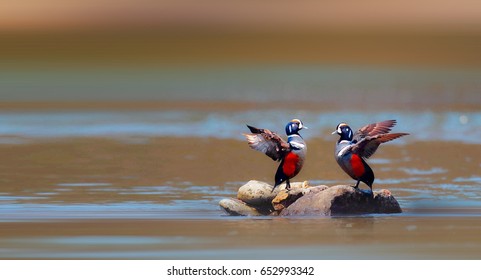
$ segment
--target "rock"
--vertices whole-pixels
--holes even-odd
[[[329,187],[327,186],[323,186],[309,187],[307,181],[305,181],[302,188],[293,188],[289,191],[285,190],[281,190],[278,194],[272,201],[272,205],[275,211],[280,211],[286,208],[293,203],[302,196],[308,193],[313,192],[319,192]]]
[[[279,186],[273,190],[273,186],[261,181],[251,180],[244,185],[239,188],[237,196],[238,199],[243,201],[250,205],[255,206],[261,206],[266,209],[266,205],[270,205],[272,201],[277,195],[280,191],[285,190],[285,183]],[[301,182],[291,183],[291,189],[301,188],[308,186],[308,182]]]
[[[309,183],[308,181],[305,181],[301,182],[292,182],[290,183],[291,189],[302,188],[310,188]],[[283,183],[280,187],[281,190],[285,189],[286,185],[284,184]]]
[[[258,216],[263,215],[255,208],[248,205],[244,202],[233,198],[228,198],[226,199],[222,199],[219,203],[220,207],[228,214],[234,216]]]
[[[243,201],[252,205],[263,205],[270,204],[270,201],[276,196],[280,189],[277,188],[273,190],[273,186],[261,181],[251,180],[244,185],[239,188],[237,196],[238,199]]]
[[[238,199],[224,199],[219,202],[222,209],[231,215],[253,216],[266,215],[279,215],[283,216],[306,215],[320,215],[324,216],[366,214],[375,213],[401,213],[402,211],[398,203],[389,190],[383,190],[375,191],[373,196],[369,193],[356,189],[351,186],[341,185],[329,187],[325,185],[310,187],[307,181],[301,182],[291,183],[291,189],[287,191],[284,184],[272,191],[272,186],[264,182],[252,180],[247,183],[240,188],[237,195]]]
[[[329,187],[323,190],[311,191],[301,197],[291,204],[280,213],[281,216],[306,215],[321,215],[325,216],[340,215],[365,214],[374,213],[401,213],[402,211],[398,203],[388,190],[383,190],[375,192],[373,197],[363,191],[357,190],[350,186],[339,185],[337,186]]]
[[[395,198],[394,198],[389,190],[381,189],[380,191],[374,192],[374,197],[375,203],[377,206],[376,213],[402,213],[402,209],[401,209],[399,204]]]
[[[284,190],[280,191],[276,197],[272,200],[272,204],[275,211],[280,211],[286,208],[291,204],[294,202],[303,195],[302,189],[298,188],[297,188],[290,191]]]

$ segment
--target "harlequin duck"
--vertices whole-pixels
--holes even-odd
[[[293,119],[286,125],[285,130],[288,137],[287,142],[284,140],[277,134],[267,129],[260,129],[247,125],[247,126],[253,134],[243,134],[246,138],[251,148],[264,153],[275,161],[280,161],[280,164],[275,175],[275,183],[272,190],[285,181],[287,190],[290,190],[290,180],[298,174],[302,168],[306,157],[307,146],[303,138],[300,136],[299,131],[304,128],[307,129],[299,119]]]
[[[374,154],[380,144],[384,143],[409,134],[407,133],[389,133],[392,127],[396,124],[396,120],[387,120],[381,122],[370,124],[363,127],[354,133],[350,127],[345,123],[340,123],[332,134],[337,134],[341,136],[337,142],[335,152],[335,158],[340,167],[352,178],[357,181],[355,188],[358,188],[361,181],[369,186],[372,194],[372,185],[375,178],[372,170],[365,160]]]

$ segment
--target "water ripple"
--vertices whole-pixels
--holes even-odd
[[[432,168],[427,170],[423,170],[415,168],[401,168],[404,172],[410,175],[427,175],[442,174],[447,172],[448,170],[438,167],[434,167]]]
[[[271,110],[238,111],[235,115],[228,112],[207,112],[187,110],[157,111],[106,112],[102,111],[94,112],[54,112],[18,112],[0,113],[0,142],[10,143],[18,138],[20,144],[25,142],[24,138],[86,137],[120,137],[129,141],[133,136],[136,143],[143,143],[142,137],[174,136],[179,137],[208,137],[241,139],[246,123],[282,132],[286,121],[293,116],[301,118],[313,129],[305,131],[303,134],[306,138],[319,137],[326,139],[333,139],[330,133],[340,121],[347,121],[354,127],[359,127],[367,123],[393,118],[398,120],[397,131],[409,132],[411,136],[400,139],[397,144],[412,140],[423,141],[457,141],[467,143],[481,143],[481,130],[472,127],[481,127],[481,112],[407,112],[396,111],[367,113],[363,112],[312,112],[300,110]]]

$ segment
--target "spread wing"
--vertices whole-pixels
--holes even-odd
[[[250,147],[255,150],[259,151],[265,154],[274,160],[280,161],[283,157],[290,149],[289,144],[285,141],[277,134],[267,129],[260,129],[247,125],[252,133],[250,134],[243,134],[246,138]]]
[[[385,134],[390,132],[393,126],[397,123],[396,120],[387,120],[382,122],[374,123],[370,124],[363,127],[354,133],[353,138],[353,142],[358,142],[362,140],[364,138],[369,136],[373,137],[379,134]]]
[[[406,133],[393,133],[389,134],[380,134],[372,136],[367,136],[363,138],[358,142],[352,145],[352,152],[357,154],[366,159],[373,155],[379,146],[381,144],[398,138],[410,134]]]

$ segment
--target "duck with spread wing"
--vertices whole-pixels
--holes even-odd
[[[352,178],[357,181],[355,188],[358,188],[360,182],[364,182],[370,189],[372,195],[372,187],[375,177],[372,170],[365,160],[372,156],[376,151],[380,144],[396,139],[403,136],[408,135],[408,133],[389,133],[394,125],[396,124],[396,120],[387,120],[380,122],[371,124],[364,126],[355,132],[345,123],[338,124],[336,130],[332,134],[338,134],[340,137],[336,145],[335,154],[335,158],[340,167]]]
[[[286,125],[285,130],[288,137],[287,142],[278,135],[278,134],[267,129],[260,129],[247,125],[251,133],[249,134],[244,134],[250,147],[267,155],[275,161],[280,161],[280,164],[275,175],[275,181],[273,190],[278,186],[284,182],[286,182],[286,189],[290,189],[290,180],[298,174],[302,168],[306,157],[307,147],[306,143],[299,133],[300,130],[307,127],[303,125],[302,121],[298,119],[293,119]]]

